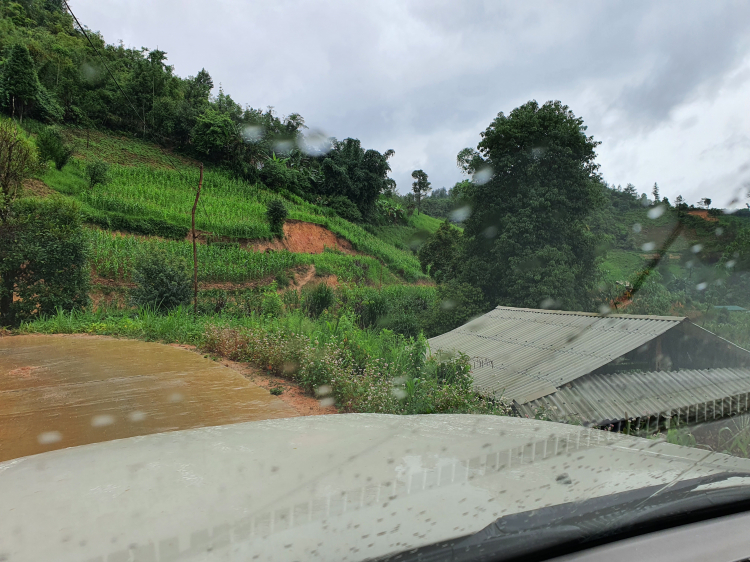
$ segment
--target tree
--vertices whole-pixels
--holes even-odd
[[[633,184],[629,183],[628,183],[624,189],[623,192],[634,197],[637,197],[637,192],[636,188]]]
[[[216,161],[221,160],[225,155],[233,138],[237,136],[237,132],[236,127],[231,118],[227,113],[223,113],[208,107],[205,112],[198,117],[192,132],[192,140],[197,151],[206,155],[210,158]]]
[[[660,197],[658,185],[655,181],[653,188],[652,189],[652,194],[654,199],[654,203],[657,204],[660,202]]]
[[[106,162],[97,159],[87,164],[85,168],[85,173],[89,180],[89,187],[92,189],[98,185],[105,185],[109,180],[109,166]]]
[[[186,263],[182,260],[177,260],[162,252],[145,254],[139,261],[133,271],[133,280],[136,285],[131,291],[130,296],[131,303],[137,306],[148,306],[161,311],[165,311],[190,303],[193,291],[192,280]]]
[[[712,201],[712,199],[710,198],[702,198],[700,201],[700,205],[705,208],[708,209],[710,208]]]
[[[418,251],[418,257],[423,273],[429,273],[437,282],[443,282],[455,277],[461,241],[461,232],[446,220]]]
[[[558,100],[541,105],[531,100],[506,116],[501,112],[483,133],[478,148],[483,158],[495,173],[486,183],[472,183],[466,191],[472,211],[465,224],[465,248],[461,266],[461,278],[481,288],[490,305],[526,306],[536,308],[546,299],[553,298],[569,309],[592,309],[591,295],[598,279],[597,248],[600,238],[587,227],[586,218],[604,204],[604,195],[597,170],[595,147],[600,144],[587,135],[583,121]]]
[[[21,123],[25,113],[33,104],[36,99],[40,89],[39,81],[35,70],[33,61],[27,47],[21,44],[15,44],[9,48],[0,77],[0,89],[4,98],[4,105],[10,109],[12,115],[18,115]]]
[[[12,120],[4,118],[0,120],[0,220],[4,217],[8,207],[20,192],[24,180],[28,178],[41,169],[36,149],[28,138]]]
[[[680,195],[678,195],[675,199],[675,207],[679,208],[683,206],[685,203],[685,202],[684,198]]]
[[[41,161],[45,163],[51,160],[53,161],[57,170],[61,170],[67,163],[74,152],[72,147],[66,143],[64,138],[60,131],[53,127],[46,127],[37,135],[37,144]]]
[[[424,194],[425,196],[431,189],[431,185],[425,172],[421,170],[414,170],[411,175],[415,181],[412,184],[412,190],[415,195],[417,204],[417,209],[419,213],[421,206],[421,200]]]

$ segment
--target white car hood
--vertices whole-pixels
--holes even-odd
[[[476,532],[503,515],[688,478],[730,471],[750,472],[747,460],[579,427],[518,418],[462,415],[403,416],[352,414],[263,421],[150,435],[65,449],[0,463],[0,559],[9,561],[246,560],[361,560],[409,549]]]

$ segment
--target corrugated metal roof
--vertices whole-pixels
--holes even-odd
[[[476,388],[502,395],[521,404],[555,392],[557,388],[598,368],[637,348],[684,321],[684,317],[617,315],[602,316],[592,313],[541,310],[505,307],[499,307],[459,328],[428,340],[432,351],[460,351],[477,360],[472,371]]]
[[[522,414],[533,415],[539,408],[543,408],[551,418],[561,421],[575,419],[599,425],[626,419],[642,418],[744,394],[750,393],[750,369],[719,368],[719,369],[619,373],[611,374],[595,374],[582,377],[546,397],[517,406]]]

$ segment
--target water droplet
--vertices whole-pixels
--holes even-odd
[[[703,246],[700,244],[696,244],[692,246],[691,249],[692,252],[697,254],[698,253],[702,250]]]
[[[318,387],[317,386],[316,393],[318,396],[325,396],[329,395],[332,391],[332,390],[331,386],[327,385],[322,385]]]
[[[702,291],[706,289],[707,287],[707,283],[705,282],[701,282],[696,285],[696,289],[699,291]]]
[[[263,138],[264,134],[264,129],[262,126],[248,125],[241,130],[241,135],[243,139],[247,142],[258,142]]]
[[[558,307],[559,305],[558,301],[552,298],[548,298],[543,300],[540,304],[540,308],[545,309],[552,309]]]
[[[317,130],[315,131],[311,131],[303,137],[300,137],[298,141],[298,146],[303,153],[309,156],[318,156],[327,154],[332,148],[332,143],[330,137],[329,137],[321,131]]]
[[[320,400],[319,399],[319,403],[321,407],[327,407],[332,406],[336,403],[333,397],[327,397]]]
[[[143,421],[146,417],[145,413],[141,411],[133,411],[127,416],[130,421],[135,423]]]
[[[282,140],[274,143],[274,149],[275,153],[280,154],[288,154],[294,147],[294,142],[289,140]]]
[[[720,236],[722,236],[724,231],[722,227],[717,227],[715,231],[717,237]]]
[[[636,233],[640,233],[642,229],[642,227],[640,223],[635,223],[632,228],[633,232]]]
[[[497,235],[498,231],[498,230],[495,226],[491,226],[484,230],[483,234],[487,239],[493,238]]]
[[[641,248],[644,251],[651,251],[655,249],[656,245],[654,242],[647,242],[642,245]]]
[[[392,388],[391,391],[392,394],[396,399],[401,400],[405,399],[407,395],[406,391],[400,388]]]
[[[471,212],[471,207],[467,205],[468,206],[463,206],[451,212],[451,220],[457,222],[462,222],[466,220],[469,216]]]
[[[473,174],[473,182],[478,185],[482,185],[485,184],[491,180],[494,172],[492,168],[488,166],[486,166]]]
[[[599,313],[603,316],[608,314],[611,312],[611,308],[607,305],[603,304],[599,306]]]
[[[441,309],[446,310],[450,310],[455,309],[456,305],[455,301],[449,299],[445,299],[447,300],[442,301],[440,307],[441,305]]]
[[[736,263],[736,261],[734,260],[730,260],[726,262],[726,268],[730,269],[734,267]]]
[[[183,399],[183,395],[178,392],[174,392],[176,393],[172,393],[169,397],[169,401],[173,403],[181,402]]]
[[[57,431],[48,431],[50,432],[45,432],[38,435],[38,442],[43,445],[55,443],[61,441],[62,437],[61,433]]]
[[[105,413],[104,415],[98,415],[93,417],[91,421],[92,427],[101,427],[110,425],[114,423],[114,417]]]
[[[663,205],[657,205],[649,210],[647,214],[648,218],[652,219],[656,219],[663,215],[665,211],[665,206]]]

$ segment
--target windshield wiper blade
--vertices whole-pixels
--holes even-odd
[[[388,556],[382,559],[390,561],[441,562],[487,561],[538,560],[650,532],[750,509],[750,486],[731,486],[696,490],[700,487],[735,478],[750,478],[750,473],[732,472],[680,481],[665,491],[663,485],[651,486],[576,502],[562,504],[504,516],[472,535]]]

